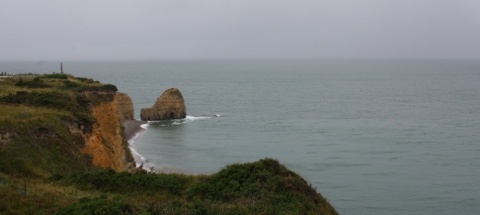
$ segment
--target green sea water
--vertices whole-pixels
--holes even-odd
[[[275,158],[308,180],[343,214],[479,214],[480,205],[480,61],[360,60],[347,60],[324,61],[155,61],[63,62],[64,70],[76,76],[93,78],[102,82],[117,85],[118,89],[132,96],[135,107],[135,117],[139,118],[140,108],[151,107],[164,90],[174,87],[179,88],[186,100],[187,119],[149,123],[146,130],[138,135],[130,143],[138,164],[143,162],[145,167],[153,167],[157,170],[202,174],[215,172],[228,164],[254,161],[267,157]],[[5,62],[0,65],[0,70],[15,73],[59,71],[60,62]]]

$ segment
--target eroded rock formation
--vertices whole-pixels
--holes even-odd
[[[97,122],[92,127],[92,132],[84,134],[85,143],[81,151],[91,155],[93,165],[105,168],[111,168],[117,171],[124,171],[133,169],[135,166],[134,160],[128,148],[127,140],[122,135],[122,128],[119,120],[121,117],[117,114],[119,110],[117,110],[118,105],[125,97],[119,98],[119,94],[115,94],[113,102],[103,102],[99,105],[93,108],[93,115]],[[130,115],[127,110],[126,115]],[[133,107],[132,111],[131,115],[133,115]]]
[[[186,117],[186,109],[184,100],[183,96],[180,91],[176,88],[172,88],[165,91],[156,101],[154,105],[150,108],[142,108],[140,116],[141,116],[141,120],[148,121],[155,120],[178,119],[182,119]]]
[[[130,97],[125,93],[117,92],[116,95],[116,100],[115,98],[117,116],[119,121],[122,122],[126,120],[133,120],[134,118],[134,108],[133,103]]]

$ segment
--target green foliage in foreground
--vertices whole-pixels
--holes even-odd
[[[60,210],[58,214],[68,214],[74,211],[78,214],[89,213],[93,211],[106,209],[111,210],[115,209],[117,214],[163,214],[168,212],[172,214],[337,214],[335,210],[308,182],[273,159],[268,158],[252,163],[229,165],[217,173],[207,176],[189,176],[178,174],[148,174],[144,172],[130,173],[116,173],[110,170],[100,170],[74,174],[69,177],[59,180],[65,185],[73,185],[83,190],[99,191],[116,195],[116,199],[96,198],[81,201]],[[138,205],[132,198],[142,203]]]
[[[61,215],[74,215],[79,214],[77,215],[90,214],[110,214],[114,215],[129,214],[133,214],[133,207],[120,198],[107,199],[106,195],[94,198],[81,198],[78,203],[73,204],[59,210],[54,214]]]
[[[65,177],[57,174],[47,179],[40,179],[30,180],[26,178],[15,179],[0,173],[0,214],[79,214],[208,214],[329,214],[338,214],[333,207],[302,178],[282,165],[274,159],[266,158],[253,163],[238,164],[230,165],[215,174],[194,176],[174,173],[170,174],[162,173],[157,174],[140,171],[133,173],[122,172],[118,173],[111,170],[105,170],[99,169],[75,173]]]
[[[166,174],[162,173],[158,174],[148,174],[143,171],[138,171],[132,174],[127,172],[116,173],[114,170],[105,170],[101,169],[99,170],[74,174],[67,178],[65,181],[72,183],[85,190],[97,190],[102,192],[106,192],[128,194],[142,192],[149,194],[161,192],[170,194],[179,195],[186,189],[186,185],[191,182],[193,178],[178,174]]]

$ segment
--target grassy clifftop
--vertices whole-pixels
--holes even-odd
[[[73,172],[86,170],[91,167],[88,155],[79,152],[85,143],[83,136],[92,131],[92,126],[97,122],[91,113],[92,108],[102,102],[110,102],[117,88],[113,85],[105,85],[86,78],[78,78],[62,74],[11,78],[0,80],[0,171],[8,174],[32,176],[46,176],[56,173],[61,173],[65,174]],[[78,129],[79,133],[71,132]]]
[[[101,168],[95,165],[95,156],[102,156],[101,152],[94,155],[85,152],[92,133],[98,133],[105,124],[94,112],[102,109],[95,109],[115,100],[116,87],[109,84],[105,85],[86,78],[79,78],[68,75],[55,74],[36,77],[11,78],[0,80],[0,214],[337,214],[334,208],[304,179],[273,159],[263,159],[254,163],[236,164],[227,166],[215,174],[198,176],[170,173],[147,173],[143,171],[121,172]],[[101,136],[98,144],[102,145],[106,151],[115,150],[105,136]],[[128,149],[121,153],[129,154]]]

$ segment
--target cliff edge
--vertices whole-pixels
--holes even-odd
[[[102,84],[91,79],[74,77],[70,75],[60,74],[10,78],[0,82],[0,127],[0,172],[11,174],[18,174],[44,176],[55,174],[68,174],[72,172],[83,171],[97,167],[104,168],[110,168],[116,171],[128,171],[135,168],[135,163],[128,146],[121,120],[133,119],[133,104],[127,94],[117,92],[116,86],[109,84]]]

